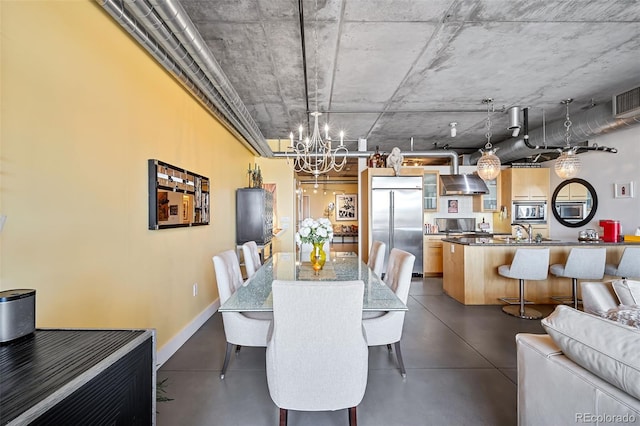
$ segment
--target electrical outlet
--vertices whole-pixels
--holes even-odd
[[[197,296],[198,294],[198,283],[194,283],[193,286],[193,296]]]

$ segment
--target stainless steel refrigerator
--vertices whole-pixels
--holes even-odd
[[[413,273],[423,275],[423,221],[422,176],[379,177],[375,176],[372,178],[371,201],[371,217],[372,239],[386,243],[384,270],[386,269],[391,248],[397,248],[412,253],[416,256]]]

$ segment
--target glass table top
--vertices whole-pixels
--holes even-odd
[[[319,276],[314,275],[309,262],[300,262],[296,257],[295,253],[276,253],[221,306],[218,311],[273,311],[271,288],[274,279],[280,280],[337,281],[360,280],[364,281],[364,290],[363,311],[398,311],[407,310],[406,306],[384,282],[363,262],[355,255],[332,252]]]

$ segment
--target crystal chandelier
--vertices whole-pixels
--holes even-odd
[[[570,147],[570,128],[572,124],[569,117],[569,105],[573,99],[568,99],[560,102],[566,106],[566,113],[564,127],[565,125],[565,143],[566,145],[557,159],[555,165],[555,171],[558,177],[562,179],[569,179],[575,177],[579,172],[581,168],[581,161],[577,156],[577,151],[578,147]]]
[[[303,139],[303,126],[301,125],[298,130],[298,140],[294,142],[294,136],[292,131],[289,136],[290,142],[289,150],[296,156],[293,165],[294,171],[308,173],[314,176],[316,182],[315,186],[317,189],[317,182],[318,176],[333,170],[338,172],[342,170],[346,164],[348,151],[344,144],[344,131],[339,132],[340,144],[336,148],[332,148],[332,140],[329,135],[329,128],[328,124],[324,124],[324,141],[319,128],[318,118],[323,114],[318,109],[318,45],[317,0],[315,4],[314,34],[315,44],[315,111],[310,113],[313,118],[313,128],[312,133]],[[341,156],[340,160],[337,158]]]
[[[493,148],[490,140],[492,135],[491,130],[491,122],[490,115],[493,99],[488,98],[481,101],[487,105],[487,119],[486,123],[487,133],[486,131],[487,142],[483,150],[481,149],[482,156],[477,163],[477,173],[484,181],[495,179],[500,173],[501,165],[500,159],[495,155],[496,149]]]

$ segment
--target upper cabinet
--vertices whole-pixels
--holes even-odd
[[[587,201],[589,194],[587,187],[579,183],[570,183],[560,189],[556,196],[556,201]]]
[[[512,168],[501,171],[501,181],[503,202],[520,201],[526,200],[537,201],[542,201],[550,199],[550,176],[548,168]]]
[[[489,190],[488,194],[473,196],[473,212],[494,212],[498,211],[500,204],[500,188],[501,184],[500,175],[499,176],[491,180],[484,181]]]
[[[424,203],[423,207],[425,211],[438,211],[439,178],[439,172],[437,171],[425,170],[423,177],[423,197]]]

